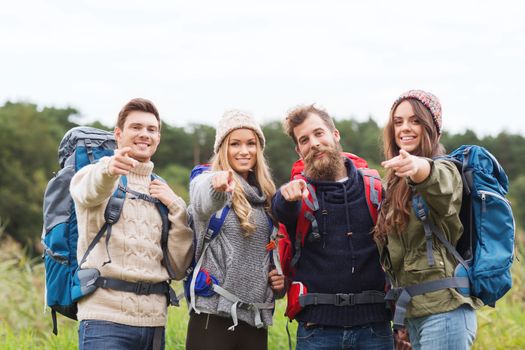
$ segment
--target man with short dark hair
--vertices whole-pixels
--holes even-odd
[[[341,154],[340,135],[329,115],[324,111],[311,105],[298,108],[290,112],[283,124],[285,131],[294,140],[297,152],[304,162],[304,179],[296,179],[284,184],[274,196],[272,210],[277,219],[286,226],[295,253],[300,249],[293,282],[301,282],[307,292],[302,298],[304,307],[295,317],[299,323],[297,334],[297,349],[393,349],[393,342],[390,312],[384,301],[385,275],[380,265],[378,252],[371,233],[374,223],[368,207],[365,192],[364,180],[352,162]],[[313,212],[318,234],[312,235],[312,224],[302,247],[295,243],[298,218],[301,213],[302,200],[309,195],[307,184],[314,184],[319,208]]]
[[[163,349],[169,290],[167,282],[171,278],[182,279],[191,261],[193,233],[188,224],[185,202],[172,191],[167,184],[154,176],[151,159],[160,141],[160,118],[157,110],[151,101],[144,99],[132,99],[121,109],[114,132],[118,147],[113,156],[101,158],[99,162],[85,167],[78,171],[72,179],[70,189],[76,208],[79,235],[77,252],[80,269],[97,269],[104,282],[95,291],[78,302],[79,338],[79,349]],[[120,217],[103,239],[92,247],[88,247],[105,222],[104,216],[108,202],[119,185],[125,188],[125,196]],[[162,232],[168,225],[162,220],[167,216],[161,213],[163,206],[166,210],[169,226],[166,257],[161,245]],[[82,259],[86,251],[90,252],[83,263]]]

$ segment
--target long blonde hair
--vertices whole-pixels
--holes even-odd
[[[270,170],[268,166],[262,150],[259,138],[256,136],[256,153],[257,157],[255,166],[252,170],[258,187],[265,196],[265,203],[264,207],[267,214],[271,216],[271,199],[276,192],[276,188],[271,176]],[[257,228],[251,220],[252,207],[246,197],[244,189],[237,177],[233,177],[236,184],[232,196],[232,207],[239,220],[241,228],[245,236],[250,236]],[[231,131],[223,141],[218,151],[211,160],[211,166],[212,170],[217,171],[233,170],[228,160],[228,152],[229,142],[231,135]]]
[[[376,227],[374,229],[374,237],[377,239],[383,239],[387,234],[404,230],[408,223],[411,207],[412,193],[404,178],[397,177],[394,170],[388,168],[386,176],[387,188],[385,199],[382,204]],[[399,154],[400,148],[396,143],[396,139],[394,125],[394,113],[401,102],[408,101],[412,107],[415,115],[420,123],[422,127],[421,141],[418,147],[412,154],[418,156],[431,158],[445,154],[445,148],[439,142],[440,136],[437,130],[430,112],[419,100],[409,98],[401,100],[395,105],[391,109],[388,122],[383,131],[383,150],[385,159],[391,159]]]

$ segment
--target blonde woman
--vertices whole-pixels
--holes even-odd
[[[270,215],[270,201],[276,190],[263,154],[265,139],[260,127],[251,115],[237,110],[232,110],[225,113],[218,123],[211,169],[195,177],[190,184],[190,211],[193,218],[196,237],[196,259],[202,258],[202,265],[197,268],[213,286],[213,290],[203,295],[192,294],[190,318],[186,345],[187,349],[267,349],[267,328],[272,322],[274,292],[281,292],[284,288],[284,277],[278,274],[272,265],[271,252],[267,248],[274,225]],[[209,241],[205,239],[211,217],[223,212],[224,208],[228,210],[219,232],[216,237]]]

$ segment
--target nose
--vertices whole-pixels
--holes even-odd
[[[406,130],[410,130],[410,122],[407,120],[403,121],[403,122],[401,126],[401,130],[408,131]]]
[[[149,134],[147,128],[143,127],[141,128],[140,128],[139,132],[139,136],[142,137],[149,137]]]
[[[244,144],[242,144],[240,148],[240,154],[247,154],[249,153],[248,149],[248,145]]]

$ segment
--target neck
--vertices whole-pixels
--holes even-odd
[[[347,171],[346,167],[343,166],[342,168],[339,168],[335,175],[335,180],[338,181],[343,179],[347,177],[348,177]]]

